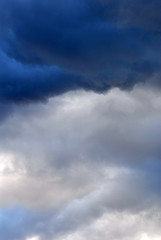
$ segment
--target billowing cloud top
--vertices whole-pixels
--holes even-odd
[[[161,19],[160,12],[161,4],[160,0],[151,1],[143,0],[102,0],[55,0],[51,1],[35,0],[1,0],[0,7],[0,75],[0,102],[24,102],[40,100],[43,101],[50,96],[55,95],[71,90],[80,88],[88,90],[103,91],[114,86],[124,88],[128,88],[137,83],[144,82],[159,84],[160,79],[161,55],[160,57],[161,47]]]

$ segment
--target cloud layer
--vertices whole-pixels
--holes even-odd
[[[161,0],[52,0],[0,0],[0,7],[0,186],[0,240],[143,240],[161,240],[161,232],[160,227],[161,213],[161,173],[161,97],[160,93],[161,63],[161,17],[160,13],[161,5]]]
[[[88,0],[84,1],[76,0],[67,0],[65,4],[63,0],[48,1],[36,0],[23,1],[17,0],[2,0],[0,4],[1,9],[0,16],[1,21],[0,28],[1,35],[0,44],[0,62],[1,66],[0,75],[0,102],[16,102],[43,101],[52,95],[56,95],[70,90],[79,89],[93,90],[101,92],[113,87],[129,88],[140,82],[147,82],[160,85],[160,73],[161,59],[160,57],[161,45],[160,25],[161,21],[159,9],[160,9],[160,0],[152,1],[145,1],[119,0],[109,1],[97,0]]]
[[[1,211],[0,211],[2,226],[1,224],[0,238],[6,240],[19,240],[37,236],[42,240],[49,239],[78,239],[83,240],[89,238],[93,240],[102,238],[103,239],[127,239],[142,240],[144,236],[155,237],[161,235],[159,226],[160,218],[158,214],[161,208],[160,201],[161,194],[160,187],[161,178],[160,174],[161,166],[160,159],[161,153],[160,149],[161,131],[161,111],[160,90],[137,87],[130,92],[114,89],[103,95],[82,91],[70,92],[60,97],[53,98],[46,104],[41,104],[15,107],[14,114],[1,123],[0,134],[4,136],[0,141],[1,149],[0,153],[1,163],[0,167],[1,171],[0,198]],[[147,225],[152,226],[146,230]],[[113,228],[118,225],[118,229]]]

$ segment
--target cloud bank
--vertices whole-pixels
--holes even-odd
[[[161,178],[160,174],[161,166],[160,158],[161,154],[160,146],[161,134],[161,110],[160,91],[149,88],[136,87],[132,91],[126,92],[116,88],[103,95],[91,92],[80,91],[70,92],[64,95],[52,99],[46,104],[29,105],[25,107],[20,105],[15,108],[14,114],[1,123],[0,134],[4,137],[0,141],[1,149],[0,153],[1,163],[0,167],[1,171],[0,198],[1,211],[0,211],[2,226],[1,224],[0,238],[7,240],[19,240],[37,236],[39,240],[52,239],[62,240],[67,239],[88,239],[128,239],[141,240],[145,237],[152,239],[160,235],[160,199],[161,195],[160,186]]]

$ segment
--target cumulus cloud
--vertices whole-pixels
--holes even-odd
[[[161,166],[160,159],[161,117],[160,90],[138,86],[128,92],[116,88],[103,95],[91,92],[80,91],[70,92],[58,97],[51,98],[47,104],[27,105],[14,106],[13,114],[0,124],[0,134],[4,137],[0,139],[0,157],[1,161],[0,170],[0,185],[1,225],[0,238],[10,240],[18,240],[36,237],[41,240],[50,239],[99,239],[101,234],[102,239],[128,239],[139,240],[146,236],[154,238],[160,235],[159,224],[161,218],[157,214],[161,207],[160,202],[161,193],[160,188],[160,172]],[[146,226],[153,223],[152,227],[146,230]],[[116,225],[120,226],[116,229]]]

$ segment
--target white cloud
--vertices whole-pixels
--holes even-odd
[[[146,232],[145,226],[152,224],[152,220],[147,216],[149,211],[154,208],[160,209],[160,201],[161,193],[160,186],[161,178],[160,174],[161,164],[160,160],[161,152],[160,148],[161,136],[161,95],[156,89],[137,87],[130,92],[114,89],[103,95],[91,92],[78,91],[69,93],[49,100],[48,104],[41,104],[24,106],[14,106],[14,113],[0,124],[0,135],[4,137],[0,139],[0,206],[6,209],[10,206],[21,206],[30,212],[34,211],[37,217],[33,217],[32,221],[26,220],[31,217],[23,217],[24,211],[21,217],[24,221],[16,222],[16,229],[12,228],[7,232],[12,233],[12,237],[7,236],[7,240],[22,240],[13,234],[18,232],[22,224],[28,225],[22,234],[26,237],[31,236],[39,236],[40,240],[50,239],[71,240],[81,240],[88,239],[93,240],[104,239],[116,239],[133,240],[140,240],[145,237],[156,240],[160,231],[158,227],[159,218],[155,217],[157,210],[153,212],[153,227]]]
[[[33,236],[35,237],[28,238],[25,240],[39,240],[39,236]]]

